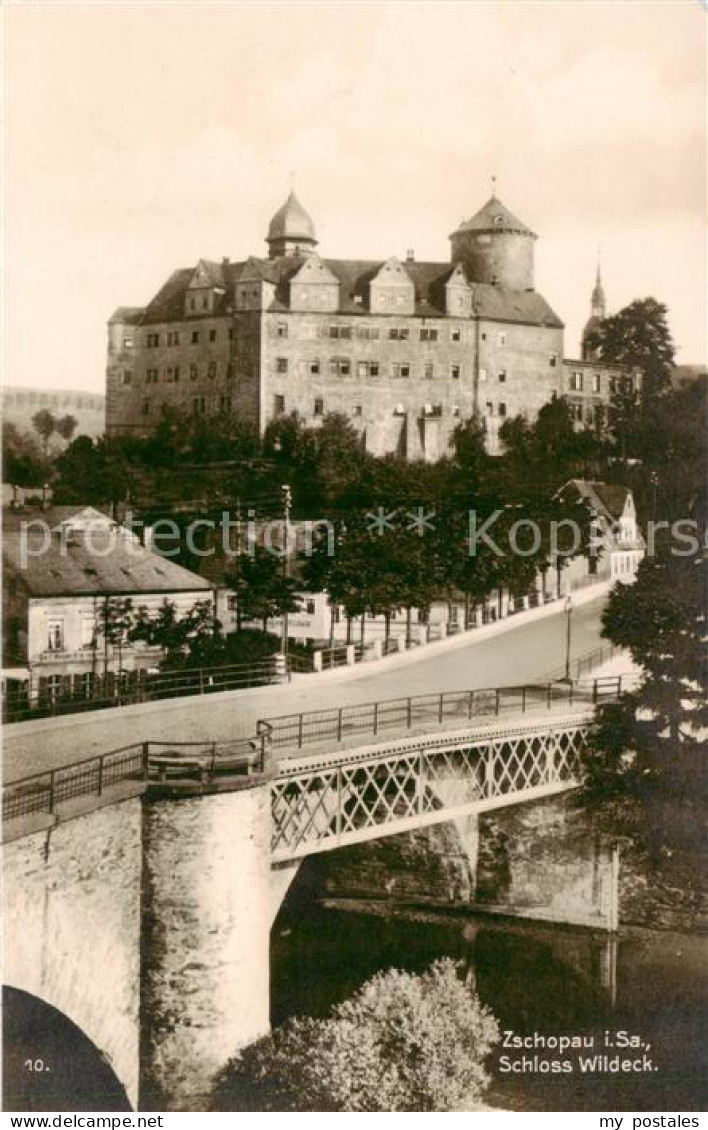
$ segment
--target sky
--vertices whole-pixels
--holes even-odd
[[[4,378],[5,384],[104,391],[106,322],[117,305],[145,305],[172,271],[206,258],[264,256],[267,224],[293,184],[315,223],[322,256],[382,259],[414,249],[417,259],[449,259],[448,234],[486,202],[494,175],[499,198],[537,233],[536,286],[566,322],[566,355],[577,356],[599,252],[610,310],[649,294],[666,303],[680,361],[699,363],[706,357],[705,148],[706,6],[699,0],[616,0],[398,3],[394,0],[312,3],[37,3],[11,1],[4,7]]]

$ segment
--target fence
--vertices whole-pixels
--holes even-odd
[[[616,656],[623,654],[622,649],[610,644],[606,644],[583,653],[569,663],[570,678],[577,682]],[[563,679],[566,673],[566,666],[560,666],[544,673],[543,681],[552,681]]]
[[[51,684],[48,678],[37,687],[28,682],[6,688],[3,697],[3,722],[8,723],[72,713],[97,710],[177,697],[205,694],[282,682],[287,676],[284,663],[280,655],[252,664],[244,664],[219,667],[187,669],[155,673],[144,671],[126,672],[118,676],[113,673],[106,678],[95,676],[87,680],[85,675],[54,677],[59,681]]]
[[[266,733],[271,748],[303,748],[308,745],[326,741],[337,743],[356,735],[376,735],[391,730],[411,730],[420,725],[441,725],[447,720],[465,721],[511,713],[525,713],[533,709],[551,709],[564,705],[591,704],[616,699],[621,692],[621,676],[596,681],[588,687],[578,687],[569,682],[428,694],[282,716],[261,720],[258,725],[259,733]]]

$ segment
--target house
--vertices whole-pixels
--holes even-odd
[[[198,601],[214,600],[212,583],[144,547],[136,535],[93,507],[57,507],[42,511],[12,511],[4,515],[3,546],[3,620],[4,634],[3,679],[31,684],[33,694],[46,697],[77,695],[91,696],[97,678],[109,674],[137,672],[157,666],[162,650],[115,636],[113,643],[105,635],[107,611],[112,600],[130,598],[135,609],[141,606],[156,612],[165,600],[174,603],[180,615],[186,614]]]
[[[577,479],[572,479],[561,488],[557,496],[564,502],[582,501],[589,509],[593,517],[594,539],[598,551],[588,557],[574,559],[567,567],[567,585],[572,589],[598,580],[617,581],[630,584],[635,578],[637,569],[646,549],[645,541],[638,527],[634,499],[631,489],[623,485]]]

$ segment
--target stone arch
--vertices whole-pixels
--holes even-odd
[[[72,1019],[41,998],[6,984],[2,998],[3,1024],[3,1109],[15,1111],[132,1111],[131,1106],[124,1087],[104,1054]]]

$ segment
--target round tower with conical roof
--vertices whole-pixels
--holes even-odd
[[[298,200],[295,194],[292,190],[285,203],[275,214],[270,222],[266,240],[268,244],[270,258],[291,255],[305,255],[313,253],[317,244],[314,225],[310,217]]]
[[[451,236],[451,259],[453,263],[464,263],[469,282],[490,284],[514,290],[534,290],[534,245],[537,235],[506,208],[494,194],[488,202],[471,219],[463,220],[458,228]]]

